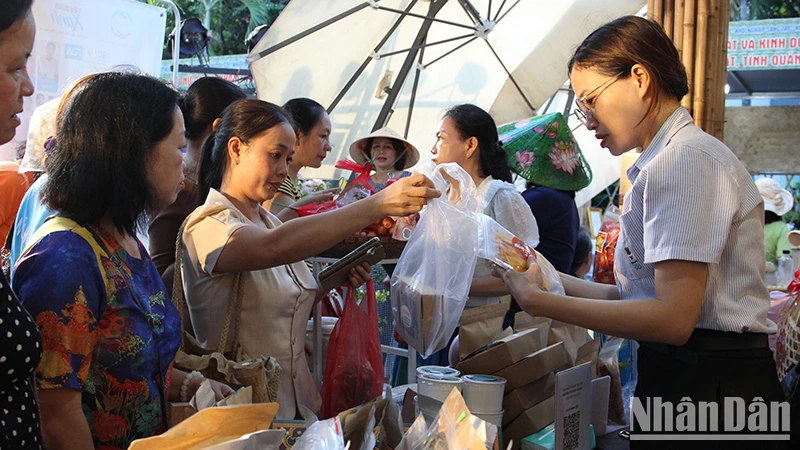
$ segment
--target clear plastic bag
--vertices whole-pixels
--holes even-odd
[[[420,172],[428,176],[442,193],[448,192],[447,196],[431,200],[421,213],[419,221],[408,241],[392,277],[391,286],[392,309],[398,334],[425,358],[446,346],[457,325],[466,302],[477,259],[478,233],[476,187],[468,173],[454,162],[437,166],[431,164],[420,167]]]
[[[308,427],[292,448],[296,450],[343,450],[345,445],[341,423],[337,417],[326,420],[315,422]]]
[[[532,256],[541,270],[543,278],[543,289],[562,295],[566,294],[557,271],[547,259],[498,223],[488,216],[481,214],[477,216],[480,223],[478,256],[488,260],[508,270],[522,272],[528,270],[528,261]]]

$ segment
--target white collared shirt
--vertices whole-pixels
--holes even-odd
[[[777,325],[766,317],[771,301],[763,279],[765,263],[763,232],[764,209],[762,199],[751,176],[730,149],[695,125],[687,110],[680,106],[662,126],[648,147],[627,173],[633,185],[625,197],[623,214],[620,219],[621,232],[615,255],[615,274],[622,299],[656,299],[654,270],[656,263],[669,260],[681,260],[708,263],[708,274],[702,308],[696,328],[738,332],[775,333]]]

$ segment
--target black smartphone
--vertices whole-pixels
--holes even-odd
[[[349,279],[349,274],[351,269],[366,262],[371,266],[378,263],[385,258],[385,251],[381,243],[380,238],[374,237],[340,259],[323,269],[318,275],[318,283],[325,293],[332,289],[341,285]]]

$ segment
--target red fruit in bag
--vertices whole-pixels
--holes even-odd
[[[370,279],[367,283],[367,293],[362,302],[368,303],[366,312],[356,303],[353,289],[349,288],[343,313],[332,331],[329,344],[322,390],[322,419],[333,417],[341,412],[363,404],[378,397],[382,394],[384,375],[379,335],[377,305],[374,282]]]

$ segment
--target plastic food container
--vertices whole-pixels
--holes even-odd
[[[466,375],[461,378],[464,382],[463,394],[467,407],[475,414],[481,413],[486,414],[493,414],[502,413],[503,409],[503,402],[506,379],[491,375]]]
[[[458,377],[461,375],[461,372],[456,369],[448,367],[440,366],[430,365],[428,366],[423,366],[417,367],[416,372],[417,377],[424,375],[446,375]]]
[[[424,374],[418,377],[418,393],[425,396],[435,399],[443,403],[455,387],[461,392],[464,384],[461,378],[450,375],[440,375]]]

